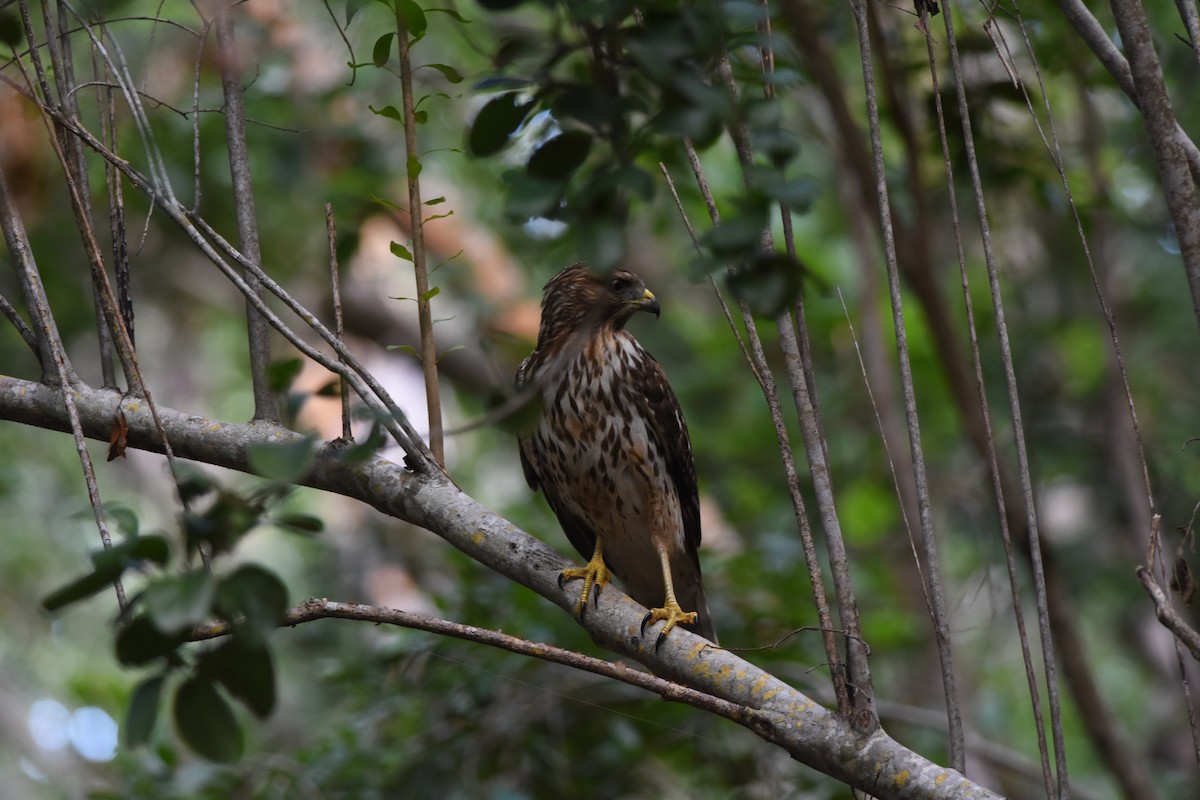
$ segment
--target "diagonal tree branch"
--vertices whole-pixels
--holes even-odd
[[[644,609],[616,591],[605,593],[581,623],[598,643],[644,664],[661,677],[753,710],[738,722],[808,766],[879,798],[1000,798],[988,790],[900,745],[881,730],[865,735],[799,691],[752,664],[684,630],[675,631],[660,649],[639,634]],[[378,457],[353,466],[340,459],[341,448],[330,443],[320,450],[303,484],[358,499],[385,513],[427,529],[487,567],[527,587],[566,610],[578,603],[578,588],[572,584],[560,590],[557,577],[568,561],[548,546],[477,503],[440,472],[416,473]],[[290,442],[302,435],[273,424],[236,425],[160,407],[158,415],[179,456],[247,472],[247,450],[252,445]],[[0,375],[0,418],[55,430],[68,430],[70,425],[58,391],[37,383]],[[120,393],[78,385],[73,393],[83,431],[89,436],[106,440],[111,419],[122,400]],[[122,407],[129,423],[129,446],[158,452],[161,442],[144,403],[127,400]]]

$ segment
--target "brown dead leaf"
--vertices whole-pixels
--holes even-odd
[[[129,426],[126,418],[123,412],[119,410],[115,419],[110,437],[110,446],[107,458],[107,461],[111,461],[119,457],[126,457],[126,452]]]

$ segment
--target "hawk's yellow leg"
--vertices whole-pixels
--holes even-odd
[[[589,597],[594,597],[597,601],[602,587],[611,581],[608,568],[603,558],[603,551],[602,538],[597,535],[593,555],[588,563],[583,567],[576,567],[564,569],[560,574],[558,581],[560,589],[566,580],[575,579],[582,579],[584,583],[576,613],[581,616],[586,608]]]
[[[670,631],[678,624],[691,624],[697,620],[698,615],[696,611],[687,612],[682,609],[675,597],[668,554],[663,548],[659,548],[659,552],[666,591],[664,607],[650,609],[643,619],[641,625],[641,629],[643,636],[647,626],[653,622],[661,620],[665,621],[656,641],[655,648],[657,649]]]

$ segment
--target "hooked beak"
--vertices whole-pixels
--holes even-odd
[[[641,300],[637,302],[640,310],[653,313],[656,318],[660,318],[660,306],[655,296],[650,290],[646,289]]]

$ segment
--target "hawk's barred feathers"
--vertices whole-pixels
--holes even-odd
[[[701,536],[697,483],[687,429],[676,398],[659,363],[623,328],[638,310],[659,314],[659,302],[635,274],[619,268],[608,275],[593,274],[579,263],[561,271],[546,284],[537,348],[521,365],[516,380],[520,387],[535,381],[541,389],[542,415],[536,430],[520,439],[521,459],[529,486],[541,489],[575,548],[586,558],[595,558],[597,539],[602,539],[603,560],[634,599],[650,608],[674,604],[683,625],[716,642],[702,586],[697,550]],[[690,610],[698,613],[695,623],[685,623]],[[669,564],[670,584],[663,578]]]

